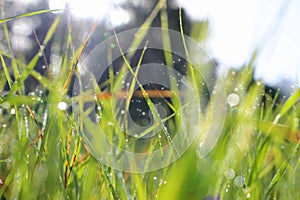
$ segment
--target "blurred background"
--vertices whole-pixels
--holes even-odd
[[[185,33],[192,36],[196,40],[206,49],[211,58],[217,62],[221,70],[226,74],[230,68],[240,68],[249,62],[255,54],[255,79],[261,79],[269,86],[282,88],[288,94],[300,86],[300,28],[298,24],[300,17],[300,1],[294,0],[287,1],[281,0],[246,0],[242,1],[234,0],[223,1],[219,0],[206,1],[202,0],[168,0],[169,29],[179,30],[178,23],[178,8],[182,7]],[[0,0],[1,18],[9,17],[41,9],[68,9],[62,12],[49,13],[10,21],[7,25],[11,41],[11,47],[6,43],[4,30],[0,28],[0,50],[11,50],[15,54],[22,55],[26,61],[33,57],[39,48],[33,34],[34,29],[40,40],[44,38],[56,15],[63,15],[59,31],[63,33],[67,25],[71,20],[75,40],[73,45],[80,46],[89,31],[92,23],[99,21],[99,27],[87,47],[87,53],[96,45],[95,43],[111,34],[113,30],[120,31],[141,26],[158,1],[136,0],[101,0],[97,1],[91,0]],[[54,40],[51,48],[46,47],[45,52],[50,63],[55,63],[55,51],[61,50],[62,40]]]

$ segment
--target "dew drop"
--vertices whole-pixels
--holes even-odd
[[[251,196],[251,194],[249,193],[247,193],[246,198],[250,198]]]
[[[236,94],[235,93],[231,93],[227,98],[227,100],[228,104],[232,107],[238,105],[240,101],[240,97]]]
[[[15,114],[15,110],[16,109],[12,108],[10,113],[13,115]]]
[[[101,116],[97,114],[96,115],[96,122],[99,123],[101,118]]]
[[[63,111],[67,109],[68,106],[66,102],[59,102],[57,106],[59,108],[57,109],[63,110]]]
[[[234,185],[238,187],[243,187],[245,183],[245,178],[242,176],[237,176],[234,180]]]
[[[109,121],[107,125],[109,126],[113,126],[115,124],[113,122]]]
[[[224,171],[224,176],[228,179],[233,179],[235,176],[235,171],[233,169],[229,168]]]
[[[275,124],[277,124],[279,120],[281,117],[281,115],[279,114],[277,114],[273,122]]]
[[[155,180],[157,180],[157,177],[155,176],[152,178]]]
[[[263,84],[261,83],[263,82],[259,81],[257,82],[257,86],[259,86]]]

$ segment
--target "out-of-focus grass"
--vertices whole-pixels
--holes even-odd
[[[300,199],[300,194],[298,182],[300,177],[299,162],[299,140],[300,136],[299,125],[300,111],[299,102],[300,94],[299,89],[285,102],[278,102],[264,91],[264,84],[260,81],[252,82],[254,66],[251,62],[239,71],[231,70],[223,78],[227,96],[234,95],[238,98],[238,105],[227,104],[226,117],[221,136],[213,150],[208,156],[202,159],[198,152],[198,144],[193,144],[181,158],[172,165],[154,172],[136,173],[120,172],[102,164],[92,156],[80,133],[80,124],[76,123],[73,114],[65,110],[58,109],[59,102],[64,102],[70,105],[72,100],[66,94],[69,82],[84,47],[84,43],[74,54],[72,48],[72,38],[69,31],[68,39],[61,54],[61,73],[52,76],[52,80],[33,70],[40,55],[40,51],[27,66],[20,60],[9,53],[0,50],[1,60],[4,73],[1,73],[1,92],[5,81],[9,82],[10,92],[0,95],[0,194],[3,199],[153,199],[209,199]],[[24,80],[30,75],[40,81],[42,88],[27,95],[24,92]],[[54,35],[59,17],[49,30],[45,40],[40,42],[45,46]],[[148,29],[155,14],[156,16],[165,1],[160,1],[161,5],[158,5],[143,26]],[[102,113],[101,122],[104,125],[113,120],[110,113]],[[119,134],[117,129],[107,127],[107,135]],[[164,28],[167,28],[165,14],[161,11]],[[168,34],[164,33],[164,45],[168,46]],[[110,105],[103,100],[101,105],[110,110]],[[12,61],[10,65],[5,63],[3,55]],[[16,79],[13,83],[10,77],[10,72],[14,73]],[[2,24],[14,18],[0,20]],[[29,16],[37,13],[29,13],[21,17]],[[7,27],[3,25],[4,32],[7,32]],[[125,143],[120,139],[120,147]],[[151,109],[151,102],[148,98],[148,104]],[[72,60],[68,55],[73,53]],[[135,41],[134,46],[141,41]],[[155,113],[155,107],[150,110]],[[5,35],[8,42],[9,36]]]

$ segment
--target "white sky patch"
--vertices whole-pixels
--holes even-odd
[[[298,86],[300,86],[300,26],[298,26],[300,19],[300,0],[294,0],[287,1],[283,0],[229,0],[225,1],[221,0],[178,0],[181,5],[193,19],[209,19],[211,25],[210,29],[211,33],[208,43],[208,52],[210,52],[212,57],[217,59],[222,65],[236,67],[240,66],[249,60],[255,48],[260,47],[261,51],[257,59],[256,77],[263,78],[266,83],[275,83],[283,79],[288,79],[292,81],[298,81]],[[122,0],[103,0],[99,1],[91,0],[50,0],[50,9],[65,8],[66,3],[72,9],[72,13],[78,17],[99,19],[108,18],[109,25],[117,26],[130,21],[130,15],[124,10],[115,6],[126,1]],[[283,4],[289,2],[286,12],[282,15],[282,19],[277,22],[277,16]]]
[[[88,0],[50,0],[49,5],[51,10],[52,9],[59,9],[64,8],[67,6],[70,8],[72,13],[78,17],[87,18],[89,17],[94,18],[99,18],[101,19],[109,13],[111,6],[111,4],[109,0],[100,0],[102,1]]]
[[[211,26],[211,33],[208,43],[208,51],[212,54],[211,56],[219,60],[222,65],[235,67],[240,66],[249,60],[255,48],[260,47],[261,51],[257,60],[256,77],[262,78],[268,83],[275,83],[283,79],[287,79],[293,81],[298,81],[298,86],[300,86],[300,26],[298,26],[300,19],[300,1],[294,0],[290,1],[286,11],[281,15],[282,19],[278,20],[278,14],[282,7],[288,1],[280,0],[266,0],[262,1],[258,0],[230,0],[226,1],[218,0],[197,0],[178,0],[182,6],[193,19],[209,19]]]
[[[61,9],[66,8],[66,6],[71,9],[71,13],[75,16],[81,18],[92,18],[98,20],[105,19],[103,18],[108,18],[109,20],[110,25],[114,27],[129,22],[130,18],[130,16],[128,12],[127,12],[123,9],[119,8],[115,5],[117,5],[125,1],[123,0],[103,0],[99,1],[91,0],[50,0],[49,5],[51,10],[52,9]]]

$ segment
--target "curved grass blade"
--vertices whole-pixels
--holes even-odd
[[[14,16],[1,19],[0,20],[0,24],[7,22],[11,20],[17,19],[20,18],[28,17],[41,14],[46,13],[53,12],[62,11],[66,9],[54,9],[52,10],[42,10],[30,12],[27,13]]]
[[[293,106],[299,102],[300,98],[300,89],[298,89],[285,103],[282,108],[279,114],[281,116],[282,116],[289,111],[292,107]]]
[[[114,36],[116,36],[116,40],[123,59],[127,68],[130,72],[132,75],[135,80],[136,78],[136,83],[138,84],[141,91],[143,95],[143,98],[145,98],[146,102],[150,109],[154,117],[154,119],[159,126],[160,127],[164,128],[162,129],[167,138],[168,141],[172,146],[177,156],[179,156],[179,152],[173,140],[172,139],[170,134],[168,130],[165,126],[163,122],[160,118],[158,111],[153,103],[150,98],[148,94],[141,84],[132,68],[122,49],[119,42],[117,35]]]
[[[8,83],[9,87],[11,88],[12,81],[10,75],[6,64],[4,60],[2,55],[0,53],[0,57],[3,68],[4,73]]]
[[[282,176],[286,173],[287,168],[291,161],[294,156],[295,158],[295,156],[299,150],[300,146],[300,140],[295,147],[292,153],[287,160],[283,162],[283,163],[277,171],[273,178],[272,179],[266,191],[264,199],[268,199],[267,198],[273,189],[277,184]]]

